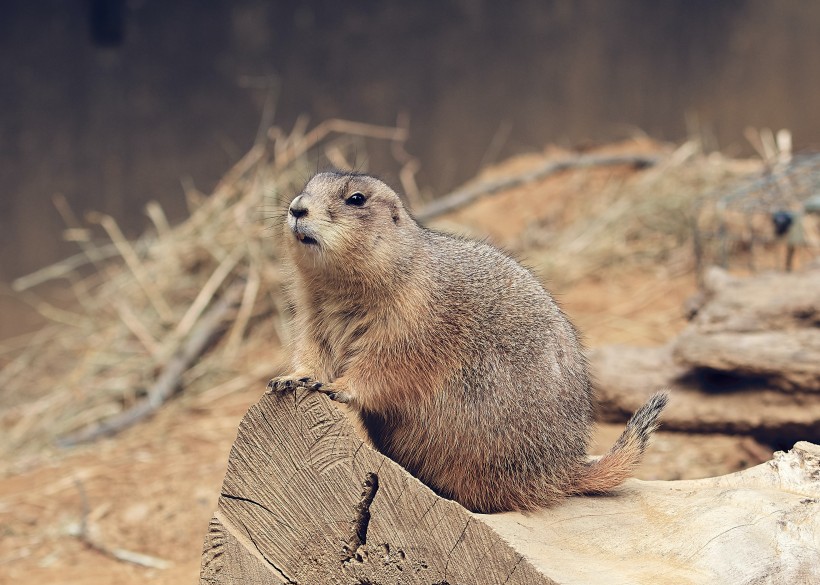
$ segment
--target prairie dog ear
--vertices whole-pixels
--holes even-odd
[[[400,219],[400,212],[398,203],[394,201],[390,205],[391,216],[394,224],[398,224]]]

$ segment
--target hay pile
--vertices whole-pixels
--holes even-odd
[[[68,223],[67,237],[78,239],[83,253],[14,282],[15,288],[31,296],[33,286],[56,279],[70,289],[77,301],[69,311],[41,301],[31,301],[53,323],[25,340],[24,347],[6,346],[0,357],[0,406],[1,459],[12,453],[34,452],[54,444],[71,445],[116,432],[146,417],[176,392],[221,394],[246,387],[272,375],[283,365],[280,349],[287,340],[286,320],[274,225],[284,199],[293,195],[317,166],[363,167],[363,161],[349,162],[348,154],[364,152],[362,138],[388,140],[400,148],[407,136],[406,130],[331,120],[307,132],[306,121],[301,119],[289,135],[274,127],[228,172],[208,198],[188,189],[191,216],[177,227],[170,227],[158,203],[151,203],[146,210],[154,227],[133,243],[127,240],[112,217],[90,214],[88,221],[101,227],[108,239],[95,243],[87,239],[88,229],[75,219],[63,202],[58,202]]]

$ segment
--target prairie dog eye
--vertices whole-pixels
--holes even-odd
[[[346,199],[345,202],[348,205],[356,206],[357,207],[361,207],[366,202],[366,198],[363,194],[359,192],[355,192]]]

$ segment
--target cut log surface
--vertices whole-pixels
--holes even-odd
[[[497,583],[622,584],[820,583],[820,447],[804,442],[766,463],[740,473],[705,480],[666,482],[629,481],[609,497],[574,497],[553,508],[534,513],[472,514],[456,503],[440,498],[394,463],[361,442],[345,416],[325,396],[298,389],[295,394],[265,395],[245,416],[232,450],[218,508],[203,547],[201,585],[297,583],[314,585],[333,584],[493,584]]]
[[[296,583],[311,585],[334,584],[474,584],[478,583],[553,584],[500,538],[493,530],[456,503],[441,498],[393,462],[361,442],[346,417],[326,397],[299,389],[295,394],[265,395],[245,416],[232,450],[218,506],[206,540],[200,582],[205,585]]]

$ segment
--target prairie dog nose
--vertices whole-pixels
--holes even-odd
[[[289,213],[295,218],[299,218],[304,216],[308,214],[308,209],[303,199],[303,195],[299,195],[292,201],[289,207]]]

